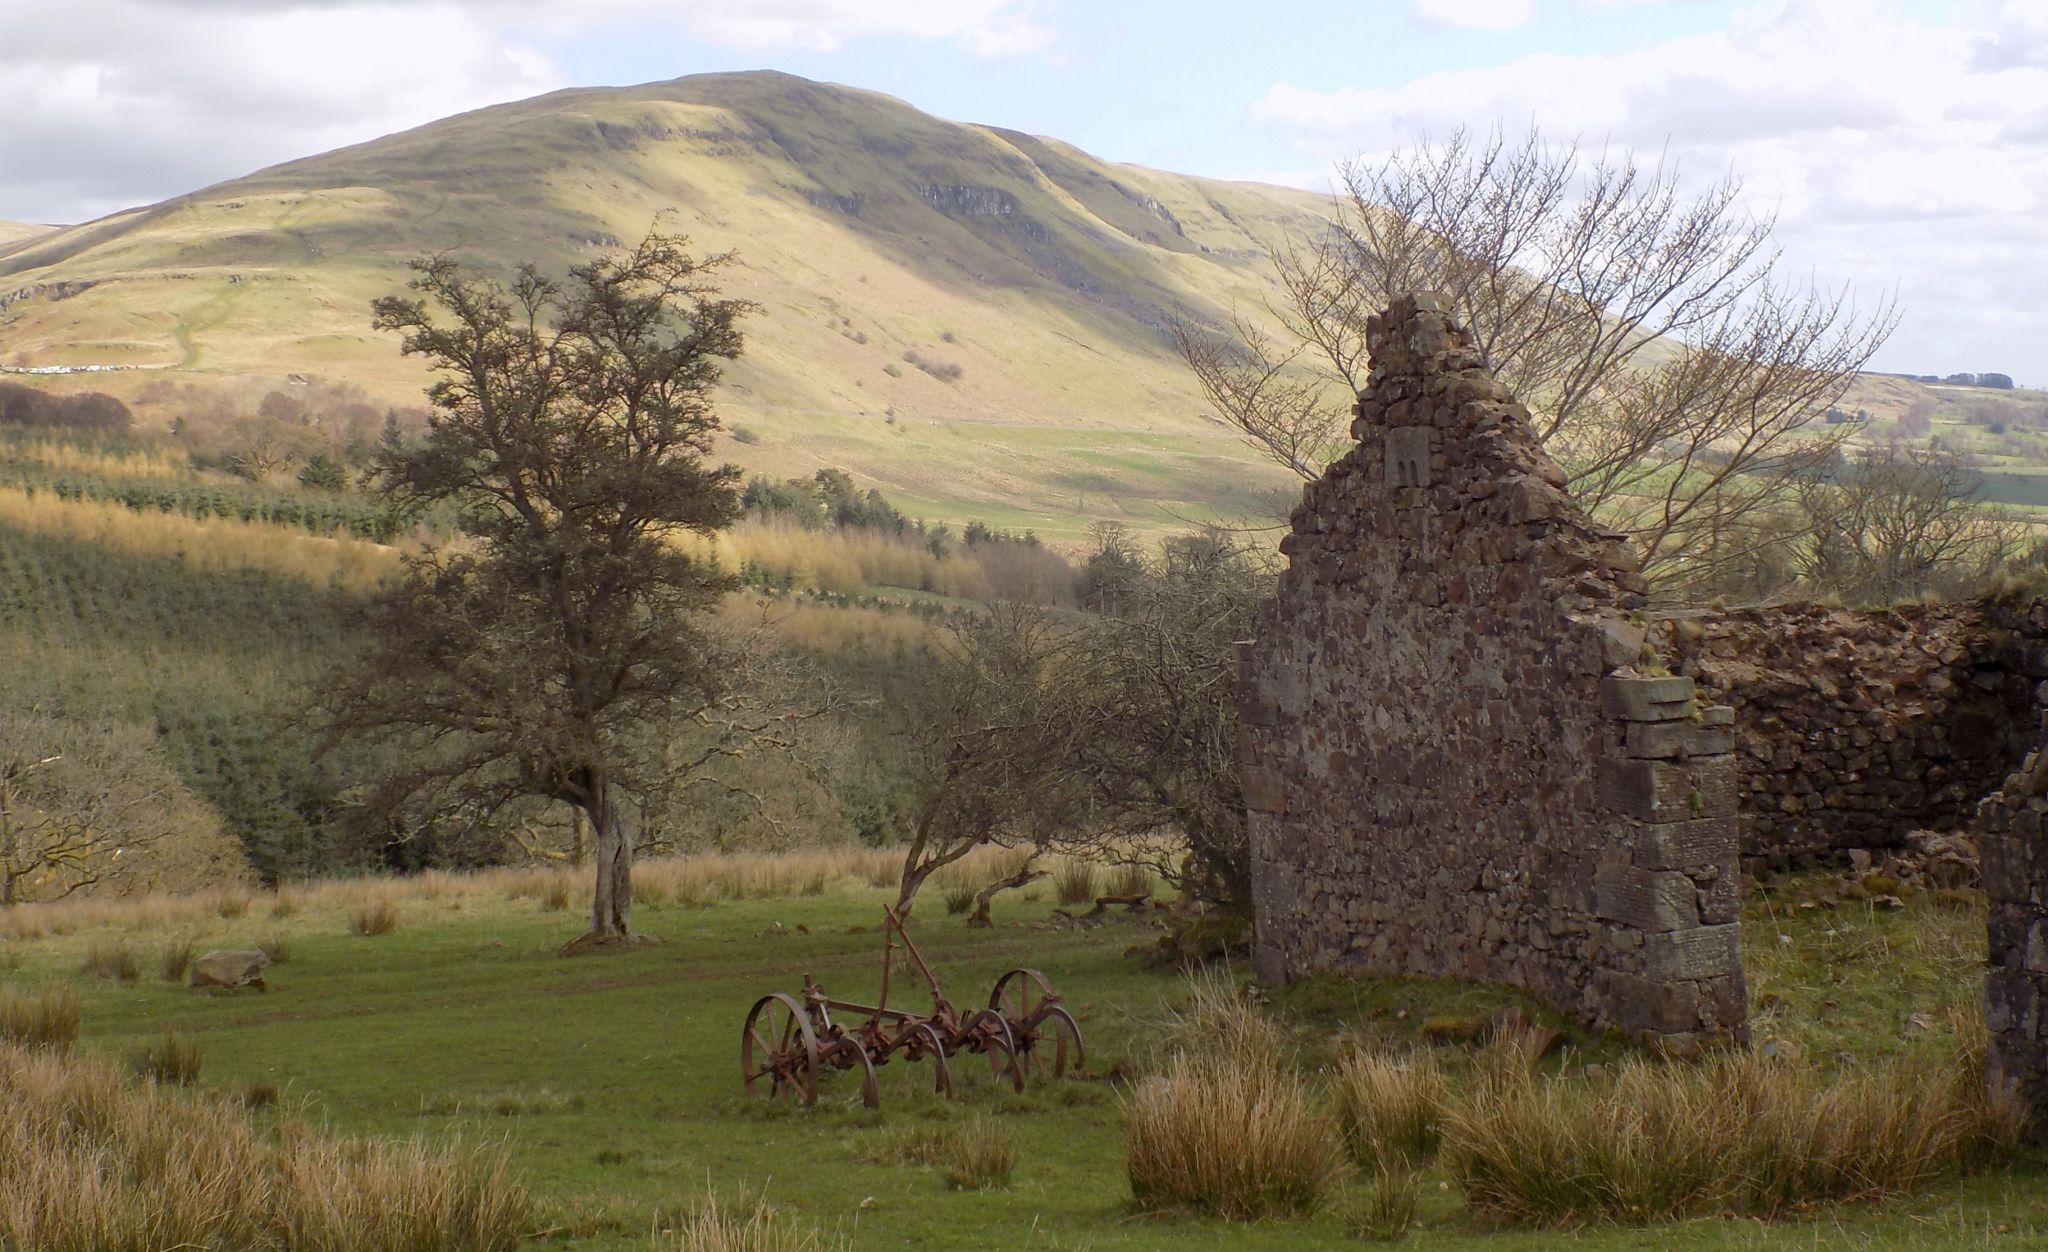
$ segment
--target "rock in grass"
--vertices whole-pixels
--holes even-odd
[[[189,974],[189,985],[194,988],[236,989],[245,986],[253,986],[260,991],[268,991],[263,975],[271,963],[270,955],[259,949],[212,950],[192,962]]]

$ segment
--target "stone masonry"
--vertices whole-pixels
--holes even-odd
[[[2048,746],[2027,754],[2021,768],[1979,806],[1977,826],[1984,888],[1988,899],[1989,962],[1985,990],[1986,1023],[1988,1028],[1987,1077],[1992,1088],[2011,1090],[2033,1111],[2032,1128],[2037,1139],[2048,1138]]]
[[[1692,679],[1638,670],[1648,653],[1639,611],[1645,584],[1623,537],[1603,530],[1566,497],[1562,471],[1543,453],[1527,417],[1433,296],[1402,297],[1367,326],[1373,368],[1352,429],[1358,444],[1307,490],[1282,547],[1290,564],[1242,657],[1245,785],[1251,840],[1257,972],[1273,981],[1326,971],[1454,977],[1519,985],[1591,1024],[1658,1036],[1744,1032],[1733,712],[1699,704]]]
[[[2048,603],[2029,599],[1989,600],[1856,611],[1802,604],[1680,615],[1652,625],[1651,642],[1677,672],[1695,677],[1706,698],[1735,708],[1743,857],[1772,868],[1816,861],[1851,848],[1894,848],[1914,829],[1957,830],[1968,826],[1977,804],[2037,742],[2037,723],[2048,698]]]

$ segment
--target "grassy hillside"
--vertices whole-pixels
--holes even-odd
[[[977,516],[1074,535],[1096,516],[1166,527],[1182,516],[1265,508],[1285,479],[1256,467],[1228,431],[1206,418],[1161,329],[1177,309],[1215,319],[1235,305],[1259,308],[1273,287],[1259,244],[1314,222],[1323,204],[1313,194],[1108,165],[1054,140],[938,120],[885,96],[765,73],[702,76],[626,89],[575,90],[485,110],[270,170],[141,210],[0,245],[0,289],[31,293],[0,310],[0,364],[161,366],[179,380],[321,377],[353,381],[385,404],[415,401],[423,376],[366,326],[368,301],[401,285],[407,258],[443,250],[496,268],[524,258],[558,269],[640,236],[660,213],[707,251],[735,250],[730,289],[759,303],[746,357],[729,376],[730,415],[752,440],[734,451],[751,469],[792,473],[836,463],[930,516]],[[152,373],[93,377],[92,385],[135,391]]]
[[[52,232],[58,228],[44,225],[6,221],[0,221],[0,248],[28,241],[39,236]]]

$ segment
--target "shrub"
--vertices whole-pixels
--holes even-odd
[[[757,1200],[749,1210],[726,1208],[713,1193],[689,1213],[666,1238],[658,1238],[650,1245],[655,1252],[825,1252],[829,1248],[844,1247],[840,1242],[827,1243],[817,1229],[781,1216],[763,1200]]]
[[[197,953],[195,941],[189,937],[171,941],[165,945],[160,955],[159,972],[164,982],[178,983],[184,980]]]
[[[65,1049],[75,1042],[79,1029],[80,1005],[76,992],[68,987],[48,985],[32,991],[9,985],[0,987],[0,1044]]]
[[[1054,887],[1059,902],[1064,905],[1092,904],[1098,896],[1098,873],[1096,865],[1090,861],[1070,859],[1061,863],[1054,873]]]
[[[216,911],[222,919],[237,919],[247,916],[253,902],[250,893],[239,891],[230,891],[219,896],[216,903]]]
[[[130,1065],[138,1074],[155,1082],[179,1086],[190,1086],[197,1078],[201,1066],[197,1045],[183,1038],[176,1030],[171,1030],[154,1040],[130,1051],[129,1056]]]
[[[291,958],[291,942],[289,936],[280,931],[274,932],[257,943],[257,947],[268,956],[272,964],[281,965],[288,963]]]
[[[957,382],[964,374],[964,369],[956,363],[940,361],[925,357],[913,349],[902,353],[904,361],[937,380],[946,383]]]
[[[356,906],[350,916],[350,926],[352,933],[362,937],[380,936],[390,933],[397,928],[399,920],[397,908],[389,898],[381,896],[373,900],[364,902]]]
[[[1436,1153],[1446,1089],[1443,1071],[1434,1057],[1425,1054],[1404,1060],[1395,1060],[1364,1052],[1355,1052],[1341,1059],[1333,1076],[1333,1103],[1339,1131],[1354,1162],[1368,1168],[1409,1167],[1428,1162]]]
[[[133,947],[125,942],[113,942],[95,941],[88,949],[84,964],[85,970],[96,978],[132,985],[141,977],[141,959]]]
[[[945,909],[950,916],[966,913],[974,904],[977,894],[975,888],[970,885],[960,885],[948,889],[944,896]]]

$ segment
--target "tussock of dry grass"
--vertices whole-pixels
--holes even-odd
[[[1196,981],[1193,996],[1175,1024],[1184,1047],[1168,1061],[1164,1073],[1140,1084],[1126,1102],[1126,1167],[1134,1199],[1142,1209],[1202,1212],[1233,1220],[1310,1215],[1325,1207],[1346,1171],[1342,1148],[1318,1096],[1296,1072],[1291,1051],[1278,1027],[1218,980]]]
[[[1015,1135],[1009,1125],[982,1114],[955,1127],[942,1160],[947,1186],[957,1190],[984,1190],[1008,1187],[1018,1154]]]
[[[56,1252],[122,1252],[181,1247],[336,1252],[511,1252],[526,1224],[530,1201],[496,1157],[470,1149],[438,1150],[418,1142],[387,1144],[332,1139],[287,1121],[273,1135],[258,1135],[234,1101],[204,1100],[170,1088],[127,1083],[113,1066],[101,1061],[75,1060],[0,1045],[0,1166],[0,1247]]]
[[[1428,1162],[1436,1153],[1448,1087],[1440,1062],[1427,1052],[1399,1060],[1356,1050],[1340,1059],[1332,1078],[1333,1109],[1346,1147],[1355,1163],[1368,1168],[1408,1168]]]
[[[139,981],[141,973],[141,957],[130,944],[120,941],[96,941],[88,948],[84,961],[84,970],[94,977],[127,985]]]
[[[1151,872],[1147,867],[1138,864],[1126,863],[1115,867],[1108,877],[1105,894],[1121,898],[1127,898],[1152,894],[1154,885]]]
[[[1053,886],[1059,903],[1067,906],[1092,904],[1100,893],[1098,867],[1092,862],[1068,857],[1059,863],[1053,872]]]
[[[168,941],[159,954],[159,974],[165,982],[180,983],[186,978],[190,965],[197,955],[197,945],[194,939],[188,937]]]
[[[1007,1186],[1017,1158],[1016,1137],[1008,1125],[986,1115],[951,1123],[910,1123],[898,1125],[866,1136],[855,1149],[859,1159],[871,1163],[943,1168],[948,1187],[961,1190],[982,1190]]]
[[[59,985],[46,985],[32,989],[11,985],[0,985],[0,1048],[8,1045],[66,1049],[76,1040],[80,1017],[80,1001],[74,989]]]
[[[1916,1055],[1850,1069],[1830,1079],[1812,1067],[1742,1052],[1688,1066],[1626,1060],[1603,1082],[1544,1079],[1504,1065],[1448,1107],[1443,1126],[1443,1159],[1475,1209],[1494,1217],[1540,1225],[1660,1221],[1724,1212],[1769,1217],[1810,1206],[1912,1192],[2009,1151],[2019,1136],[2018,1108],[1985,1094],[1980,1045],[1966,1038],[1963,1064],[1944,1064]]]
[[[750,1207],[727,1207],[714,1193],[692,1209],[673,1231],[656,1235],[649,1245],[653,1252],[832,1252],[845,1246],[841,1241],[827,1241],[817,1229],[777,1213],[765,1200],[758,1200]]]
[[[197,1045],[173,1030],[131,1051],[128,1056],[131,1067],[141,1076],[156,1082],[178,1086],[191,1086],[198,1077],[201,1062]]]
[[[350,929],[353,934],[362,937],[374,937],[388,934],[396,930],[399,924],[399,913],[395,903],[388,895],[380,895],[358,905],[350,914]]]

